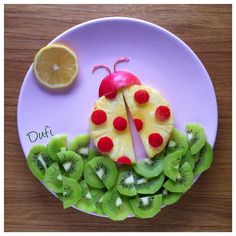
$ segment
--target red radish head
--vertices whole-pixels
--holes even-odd
[[[117,90],[126,87],[133,85],[140,85],[141,83],[139,79],[133,74],[127,71],[117,71],[116,68],[117,64],[121,63],[122,62],[128,62],[129,60],[128,58],[124,57],[118,59],[117,60],[114,64],[114,72],[112,73],[108,66],[102,64],[96,65],[93,67],[92,72],[100,68],[103,68],[107,70],[109,74],[102,81],[99,88],[99,97],[103,96],[104,95],[108,98],[113,98],[116,96]]]

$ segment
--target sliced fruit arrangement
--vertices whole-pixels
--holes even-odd
[[[75,79],[78,73],[78,65],[77,58],[75,54],[71,49],[64,45],[56,44],[51,44],[40,49],[37,53],[34,59],[33,68],[34,74],[38,82],[47,88],[52,89],[58,89],[67,87],[71,85]]]
[[[28,155],[27,161],[30,169],[34,176],[41,180],[50,191],[54,192],[63,203],[63,207],[66,208],[73,206],[85,212],[93,212],[100,215],[106,215],[111,219],[117,221],[125,220],[129,215],[133,215],[139,218],[150,218],[158,214],[163,206],[171,205],[179,201],[183,194],[191,188],[195,177],[210,168],[213,160],[213,154],[211,146],[206,140],[206,136],[203,128],[195,123],[186,125],[187,137],[175,128],[170,135],[169,141],[164,150],[151,159],[147,158],[139,162],[132,165],[118,165],[107,156],[103,155],[95,149],[89,147],[89,135],[80,135],[76,137],[68,144],[66,135],[58,135],[53,137],[49,142],[47,146],[39,145],[33,146]],[[189,133],[193,133],[193,137],[189,137]]]

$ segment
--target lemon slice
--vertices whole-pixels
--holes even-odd
[[[73,51],[67,47],[63,45],[56,44],[52,44],[42,48],[39,50],[34,59],[33,69],[35,76],[39,83],[47,87],[52,89],[63,88],[67,87],[72,84],[76,77],[78,73],[78,67],[77,58]]]

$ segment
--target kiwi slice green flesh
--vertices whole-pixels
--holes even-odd
[[[158,155],[155,157],[151,159],[149,158],[147,158],[138,163],[134,165],[134,169],[138,174],[147,178],[150,178],[158,176],[163,170],[163,166],[164,154],[160,155]]]
[[[182,156],[182,153],[177,151],[169,154],[168,153],[164,160],[164,174],[168,177],[174,181],[175,181],[177,177],[179,172],[179,168]]]
[[[74,151],[81,156],[81,157],[86,159],[88,157],[89,151],[89,147],[88,149],[90,137],[88,134],[83,134],[75,137],[70,143],[68,149]]]
[[[90,187],[101,189],[105,187],[105,185],[103,183],[93,170],[91,166],[90,167],[89,162],[88,162],[86,163],[85,163],[84,167],[84,171],[83,175],[86,182]]]
[[[64,172],[63,175],[79,180],[83,173],[84,165],[83,158],[82,160],[81,156],[76,153],[72,151],[63,151],[57,154],[59,158],[60,163],[63,168]]]
[[[205,144],[205,145],[198,153],[194,155],[195,161],[196,159],[196,165],[194,170],[194,174],[196,177],[196,175],[200,174],[210,168],[211,165],[213,160],[213,151],[211,145],[208,143]]]
[[[118,221],[123,220],[128,217],[129,212],[127,206],[117,191],[113,188],[112,189],[106,192],[102,198],[102,205],[104,213],[111,219],[115,221]]]
[[[160,212],[161,208],[162,199],[162,195],[161,194],[157,194],[157,195],[146,196],[142,197],[136,197],[135,199],[131,199],[130,202],[130,203],[132,210],[137,217],[142,218],[151,218],[153,217]]]
[[[94,202],[96,207],[96,211],[95,212],[100,215],[104,215],[105,214],[102,207],[102,200],[104,193],[105,195],[106,190],[97,189],[93,188],[91,188],[90,191]]]
[[[169,142],[168,141],[167,153],[171,153],[176,152],[176,151],[181,152],[182,155],[186,154],[188,150],[189,145],[188,144],[188,140],[185,135],[180,132],[179,130],[174,128],[171,135]]]
[[[89,188],[84,179],[80,182],[80,184],[82,191],[82,195],[81,199],[77,202],[76,207],[80,209],[81,210],[88,212],[92,212],[96,211],[96,207],[91,193]]]
[[[134,173],[131,168],[125,167],[121,168],[120,167],[116,183],[116,188],[119,193],[123,195],[130,196],[135,196],[137,193],[135,186],[135,182]]]
[[[169,179],[164,183],[163,187],[169,191],[171,192],[175,192],[180,193],[185,192],[189,189],[191,188],[194,178],[193,172],[191,167],[189,163],[187,162],[185,162],[180,168],[176,181],[171,180],[173,179]]]
[[[138,176],[135,177],[135,187],[137,191],[137,193],[144,194],[153,194],[155,193],[162,187],[164,180],[165,177],[164,174],[160,174],[159,176],[151,179],[148,179],[144,177]]]
[[[182,157],[181,162],[181,164],[185,164],[183,163],[188,162],[190,165],[193,171],[195,167],[195,159],[193,155],[192,155],[190,150],[188,150],[186,154]]]
[[[205,145],[206,141],[206,137],[204,129],[199,125],[197,124],[188,124],[186,125],[187,135],[188,139],[190,148],[192,154],[195,154],[200,151],[201,148]]]
[[[63,177],[61,173],[61,171],[59,167],[58,163],[54,163],[46,170],[44,178],[44,183],[47,188],[52,191],[56,193],[62,193],[63,191],[63,186],[62,181]]]
[[[63,205],[64,209],[65,209],[71,206],[76,204],[80,199],[82,195],[82,192],[81,187],[77,181],[78,180],[76,180],[72,178],[66,177],[64,175],[63,180]]]
[[[92,148],[92,149],[89,150],[88,157],[86,160],[89,161],[96,157],[97,156],[101,156],[102,154],[97,151],[97,150]]]
[[[47,146],[48,148],[48,154],[50,155],[51,159],[57,162],[59,161],[59,159],[57,153],[62,152],[60,151],[65,151],[67,148],[67,136],[65,135],[56,135],[50,140]]]
[[[47,147],[42,145],[36,145],[32,147],[28,155],[27,159],[27,163],[33,175],[40,180],[42,180],[44,177],[46,169],[52,164],[52,161],[48,154]]]
[[[182,194],[183,193],[174,193],[170,192],[165,189],[162,192],[162,206],[171,205],[175,203],[181,198]]]
[[[97,156],[99,157],[95,157],[95,158],[88,162],[89,164],[92,168],[95,173],[102,181],[107,189],[111,189],[114,185],[115,184],[118,172],[117,171],[116,165],[110,158],[103,156]]]

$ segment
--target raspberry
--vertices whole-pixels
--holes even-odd
[[[156,119],[160,120],[161,121],[167,120],[170,116],[170,109],[166,106],[160,106],[156,109],[155,114]]]
[[[132,163],[130,159],[126,156],[121,156],[123,157],[119,157],[117,160],[117,163],[120,164],[131,165]]]
[[[102,110],[96,110],[92,113],[91,118],[92,122],[97,125],[100,125],[104,123],[105,122],[107,118],[106,113]]]
[[[104,152],[110,152],[113,147],[113,142],[110,137],[105,136],[105,137],[100,138],[97,145],[99,150],[99,151]]]
[[[145,90],[139,90],[135,92],[134,97],[135,101],[140,104],[144,104],[144,103],[148,102],[149,98],[149,93]]]
[[[109,93],[108,92],[105,96],[106,98],[111,99],[115,98],[117,94],[117,90],[114,91]]]
[[[143,123],[141,119],[136,118],[135,120],[134,118],[134,121],[137,131],[140,131],[143,127]]]
[[[156,148],[162,145],[163,141],[163,140],[162,136],[158,133],[153,133],[151,134],[150,134],[148,139],[149,143],[152,147]]]
[[[116,117],[113,121],[113,125],[116,130],[121,131],[125,129],[126,129],[127,125],[127,123],[126,119],[120,116]]]

